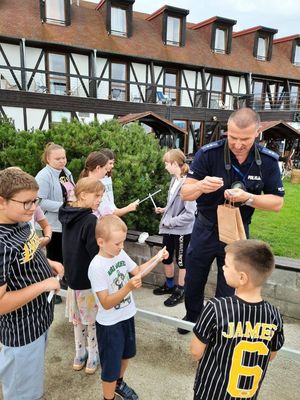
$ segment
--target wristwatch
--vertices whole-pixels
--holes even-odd
[[[255,196],[253,195],[255,194],[249,193],[249,197],[248,200],[243,203],[243,205],[252,206],[254,201]]]

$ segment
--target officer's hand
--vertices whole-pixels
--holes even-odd
[[[199,186],[200,190],[204,193],[209,193],[214,192],[221,188],[224,184],[223,179],[219,177],[216,177],[206,176],[203,180],[199,181]]]
[[[225,190],[224,195],[225,199],[233,203],[242,203],[246,202],[249,198],[249,193],[245,192],[243,189],[237,188],[233,188],[235,189],[229,189]]]

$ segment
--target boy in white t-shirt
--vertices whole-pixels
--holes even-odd
[[[100,249],[98,253],[90,263],[88,274],[92,289],[98,301],[99,308],[96,319],[96,328],[100,359],[102,384],[104,400],[115,400],[115,393],[121,396],[123,400],[138,400],[137,394],[122,380],[128,364],[128,360],[135,356],[136,351],[134,317],[136,309],[131,291],[142,286],[142,276],[150,272],[159,262],[169,257],[165,247],[146,263],[139,266],[127,255],[123,249],[127,233],[127,226],[120,218],[114,215],[107,215],[98,220],[96,227],[96,239]],[[129,278],[129,273],[134,276]]]

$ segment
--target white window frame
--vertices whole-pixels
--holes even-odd
[[[263,61],[267,60],[268,51],[269,39],[265,37],[260,36],[258,37],[257,48],[257,59]]]
[[[300,44],[296,44],[295,48],[294,63],[293,61],[294,65],[300,66]]]
[[[217,27],[215,32],[215,36],[214,51],[217,53],[225,54],[226,50],[227,42],[226,37],[227,39],[227,30],[228,29],[224,28]]]
[[[127,35],[127,27],[126,14],[126,10],[122,8],[112,6],[111,9],[111,34],[114,35],[124,37],[128,36]]]
[[[181,19],[177,17],[169,16],[167,16],[167,21],[166,40],[166,44],[179,47],[180,45],[180,41],[181,23]]]
[[[65,25],[66,21],[66,17],[65,2],[64,0],[45,0],[45,10],[46,22],[51,24],[60,25]]]

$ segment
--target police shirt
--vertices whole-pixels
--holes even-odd
[[[201,342],[208,345],[199,363],[194,386],[195,400],[244,400],[257,399],[259,390],[267,369],[271,352],[277,352],[284,344],[283,321],[277,308],[266,301],[255,303],[249,303],[235,296],[230,297],[210,299],[206,305],[194,328],[195,335]]]
[[[192,178],[197,180],[201,180],[208,176],[222,177],[225,185],[213,193],[202,194],[196,201],[198,211],[211,221],[215,223],[217,218],[216,213],[217,206],[224,203],[224,191],[230,188],[234,182],[241,181],[246,186],[246,191],[257,195],[262,193],[276,195],[281,197],[285,196],[278,163],[278,155],[270,150],[257,144],[254,144],[247,158],[244,163],[240,164],[232,152],[230,150],[231,166],[229,171],[225,170],[224,151],[225,140],[220,140],[206,145],[199,149],[195,156],[188,174],[188,178]],[[243,223],[250,224],[254,208],[246,206],[240,207]],[[254,145],[258,147],[262,163],[259,167],[255,160],[255,150]]]
[[[39,239],[34,230],[28,223],[21,223],[17,224],[0,224],[0,286],[7,284],[7,291],[12,292],[26,287],[33,284],[44,280],[54,275],[43,252],[39,246]],[[47,300],[48,293],[45,292],[26,304],[16,310],[10,312],[0,316],[0,342],[6,346],[13,347],[19,347],[31,343],[40,337],[49,327],[53,319],[53,313],[54,301],[50,305]]]

